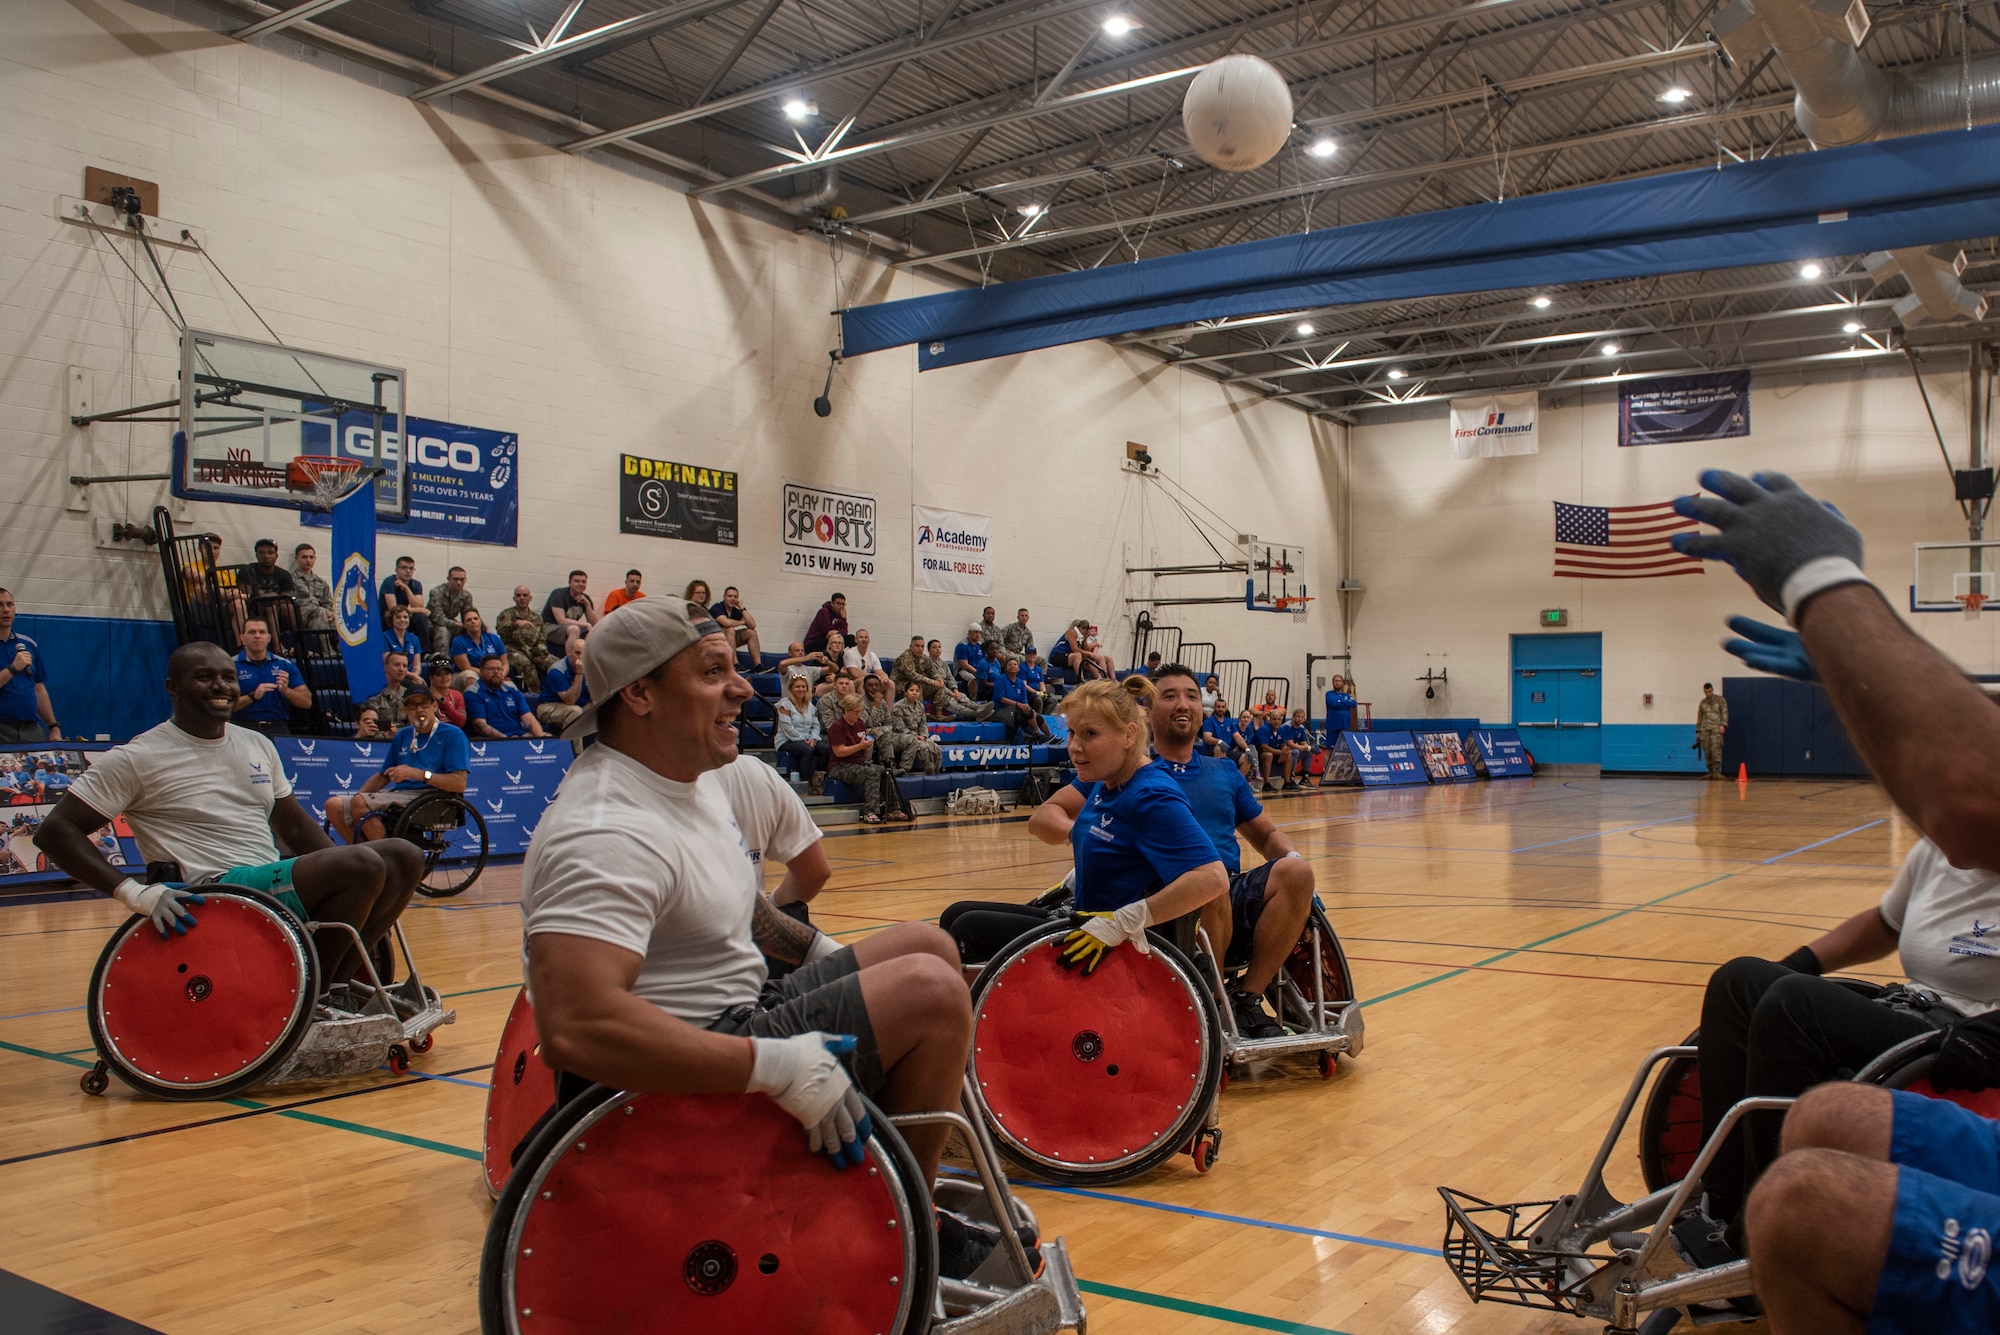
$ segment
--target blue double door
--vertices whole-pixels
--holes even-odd
[[[1539,764],[1601,764],[1601,715],[1602,709],[1601,636],[1597,634],[1559,634],[1512,637],[1513,721],[1524,743]]]

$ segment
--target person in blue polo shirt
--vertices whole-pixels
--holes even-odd
[[[312,696],[295,662],[269,652],[271,637],[267,623],[259,617],[246,618],[240,636],[244,648],[236,657],[237,695],[233,722],[253,728],[269,736],[289,736],[289,709],[308,707]]]
[[[407,724],[395,733],[381,770],[368,778],[356,794],[336,794],[327,801],[326,817],[345,843],[384,838],[386,830],[382,812],[409,803],[424,790],[464,793],[469,777],[469,745],[464,731],[438,718],[436,701],[428,685],[418,684],[404,691],[403,708]]]
[[[407,607],[397,606],[390,611],[387,625],[382,633],[386,650],[403,654],[407,663],[421,662],[426,648],[410,627],[412,614]]]
[[[966,639],[958,644],[953,651],[952,670],[958,685],[969,697],[976,700],[990,698],[990,684],[984,673],[986,657],[979,628],[975,625],[968,628]]]
[[[1281,713],[1268,713],[1261,715],[1246,739],[1256,752],[1258,772],[1263,788],[1268,791],[1278,786],[1273,777],[1274,769],[1282,778],[1282,788],[1288,792],[1296,787],[1292,775],[1294,752],[1288,744],[1288,726],[1283,723]]]
[[[485,660],[495,654],[505,655],[506,647],[497,634],[486,629],[482,616],[476,608],[467,608],[462,617],[463,632],[453,637],[450,643],[450,658],[453,666],[461,676],[454,680],[461,690],[470,685]]]
[[[468,727],[472,736],[484,739],[500,739],[527,736],[540,738],[548,735],[534,715],[524,694],[507,678],[508,660],[504,654],[493,654],[480,664],[480,681],[476,688],[465,693]]]
[[[1293,709],[1290,722],[1281,732],[1281,737],[1293,754],[1293,774],[1299,786],[1317,786],[1311,775],[1311,761],[1319,749],[1313,730],[1308,726],[1305,708]]]
[[[1022,676],[1020,659],[1011,659],[1006,662],[1004,672],[991,679],[992,700],[996,719],[1008,725],[1008,740],[1012,742],[1045,743],[1049,738],[1048,728],[1036,711],[1027,685]]]
[[[8,590],[0,587],[0,743],[36,743],[63,739],[48,695],[44,662],[39,646],[32,638],[14,633],[16,609],[14,597]]]
[[[1330,686],[1324,697],[1327,717],[1326,731],[1330,742],[1338,733],[1351,730],[1353,713],[1357,703],[1349,684],[1341,674],[1334,674],[1330,680]]]
[[[1232,761],[1247,780],[1250,770],[1253,754],[1243,736],[1241,727],[1232,716],[1226,700],[1218,698],[1212,714],[1204,719],[1200,731],[1204,753]]]
[[[536,718],[549,733],[559,736],[591,703],[588,685],[582,667],[583,641],[570,641],[564,660],[543,672],[541,692],[534,711]]]

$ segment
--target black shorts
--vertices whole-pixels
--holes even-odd
[[[1232,965],[1248,962],[1255,931],[1265,906],[1266,886],[1273,862],[1265,862],[1254,868],[1234,874],[1229,880],[1232,932],[1226,963]]]
[[[707,1025],[711,1031],[757,1037],[784,1038],[817,1031],[832,1035],[852,1035],[857,1042],[849,1066],[857,1086],[872,1096],[885,1085],[885,1074],[862,993],[854,950],[847,948],[767,983],[756,1007],[735,1007]]]

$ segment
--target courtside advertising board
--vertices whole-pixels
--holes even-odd
[[[1393,786],[1428,783],[1428,779],[1416,739],[1411,732],[1350,732],[1341,733],[1331,749],[1337,754],[1350,756],[1357,778],[1364,787]]]
[[[1473,729],[1466,734],[1466,751],[1477,773],[1486,778],[1530,777],[1533,773],[1533,762],[1515,729],[1511,728]]]

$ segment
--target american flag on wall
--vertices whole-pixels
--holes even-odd
[[[1675,533],[1698,533],[1698,522],[1675,514],[1671,502],[1648,505],[1604,507],[1556,503],[1555,510],[1554,576],[1599,579],[1623,579],[1703,573],[1701,560],[1674,552],[1669,541]]]

